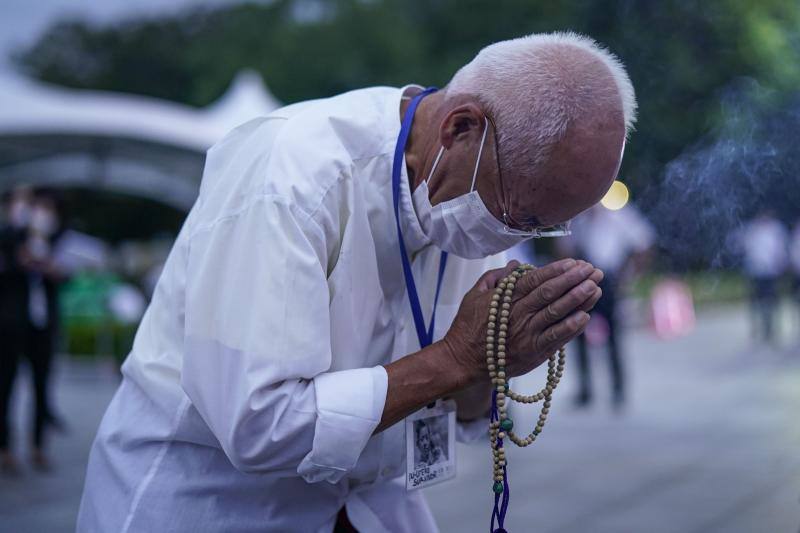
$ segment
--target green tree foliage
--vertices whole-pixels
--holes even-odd
[[[800,3],[793,0],[576,0],[557,2],[522,0],[277,0],[264,4],[243,4],[216,9],[197,9],[165,18],[133,20],[106,27],[91,27],[83,23],[63,22],[56,25],[37,43],[17,56],[18,63],[38,78],[68,86],[134,92],[202,106],[221,96],[236,72],[244,67],[257,69],[280,100],[288,103],[376,84],[402,85],[411,82],[443,86],[455,71],[488,43],[534,32],[572,30],[592,36],[619,55],[628,68],[640,100],[640,120],[627,149],[622,174],[636,193],[645,193],[663,178],[665,165],[712,132],[736,140],[732,125],[754,144],[753,133],[772,135],[768,143],[783,142],[787,135],[764,126],[751,130],[748,120],[767,121],[791,104],[800,81]],[[699,173],[690,168],[673,180],[666,172],[670,188],[659,192],[657,211],[663,228],[681,225],[686,213],[675,211],[668,195],[691,189],[684,181]],[[756,89],[747,92],[747,120],[731,121],[731,107],[723,103],[731,87],[741,87],[743,78]],[[742,173],[736,160],[710,173],[714,184],[701,183],[710,203],[726,186],[717,175]],[[800,162],[791,169],[772,165],[773,186],[789,173],[795,184]],[[746,212],[748,207],[736,204],[725,212]],[[780,126],[798,130],[800,118]],[[790,206],[790,196],[774,195]],[[753,175],[732,184],[754,182]],[[689,242],[682,234],[675,240]],[[728,216],[726,224],[737,222]]]
[[[800,3],[780,0],[650,0],[535,2],[528,0],[481,1],[477,0],[343,0],[337,1],[281,0],[265,4],[244,4],[219,9],[190,11],[166,18],[134,20],[107,27],[92,27],[75,21],[56,24],[38,43],[18,56],[18,62],[38,78],[68,86],[134,92],[202,106],[220,96],[238,70],[247,67],[259,70],[279,99],[288,102],[329,95],[365,85],[418,83],[443,85],[455,71],[487,43],[533,32],[572,30],[592,35],[620,56],[628,66],[640,99],[640,123],[629,147],[626,172],[636,186],[649,178],[718,120],[718,92],[739,77],[750,76],[772,90],[778,100],[800,84],[799,40]]]

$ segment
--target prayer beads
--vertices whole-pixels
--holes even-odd
[[[565,359],[565,351],[563,347],[548,357],[547,381],[544,388],[534,395],[522,395],[510,389],[506,369],[507,354],[506,347],[513,293],[518,281],[535,267],[524,263],[500,281],[495,289],[490,303],[486,339],[486,361],[490,379],[494,387],[492,395],[492,413],[489,430],[493,461],[493,482],[492,489],[495,494],[495,511],[493,515],[504,514],[507,501],[499,512],[498,502],[501,495],[507,497],[508,488],[506,471],[507,461],[503,444],[506,438],[520,447],[526,447],[534,442],[543,429],[551,404],[551,397],[563,374]],[[514,430],[516,425],[508,415],[509,400],[527,404],[543,401],[541,411],[535,428],[525,437],[521,437]]]

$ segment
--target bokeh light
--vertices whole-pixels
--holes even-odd
[[[614,181],[610,188],[604,197],[602,198],[601,203],[604,207],[610,210],[618,210],[625,206],[628,203],[630,195],[628,187],[622,181]]]

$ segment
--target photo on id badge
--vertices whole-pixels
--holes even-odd
[[[410,416],[406,420],[406,435],[407,489],[417,489],[450,479],[455,476],[455,406],[450,402],[437,403],[433,408],[424,408]]]

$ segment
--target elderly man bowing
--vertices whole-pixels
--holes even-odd
[[[441,398],[456,398],[461,436],[484,430],[490,390],[484,360],[485,323],[491,287],[515,265],[506,265],[502,252],[527,238],[563,233],[563,224],[598,201],[616,176],[635,107],[632,85],[617,59],[589,39],[572,34],[535,35],[487,46],[442,89],[372,88],[289,106],[240,126],[209,151],[199,196],[172,250],[123,371],[124,379],[102,422],[92,450],[78,524],[79,531],[328,532],[336,530],[422,532],[437,530],[420,491],[407,491],[405,418]],[[581,332],[598,297],[601,273],[586,263],[567,260],[542,267],[524,278],[515,294],[507,369],[512,376],[527,373]]]

